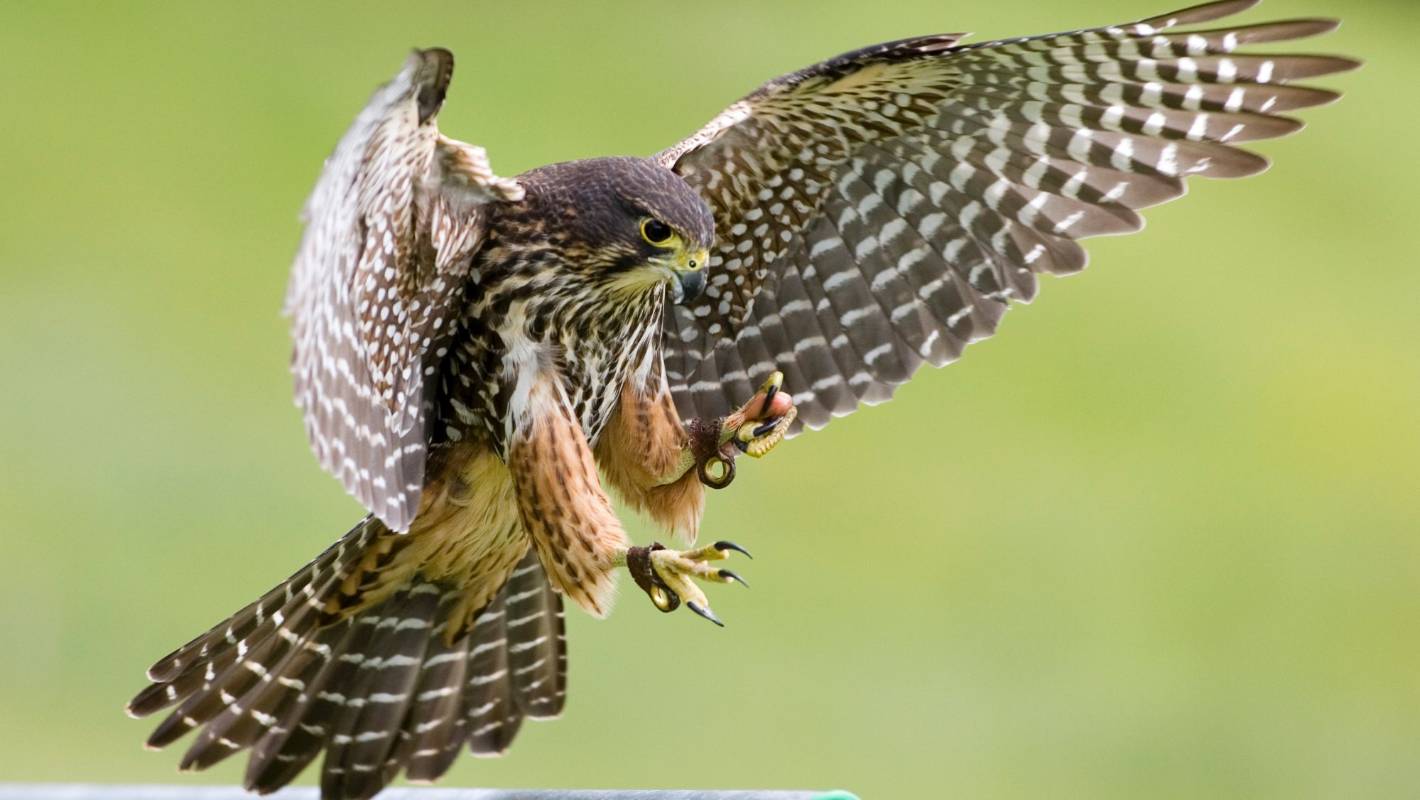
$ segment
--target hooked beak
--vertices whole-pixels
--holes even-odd
[[[706,286],[705,270],[708,259],[708,252],[702,249],[691,253],[683,253],[673,269],[675,276],[672,290],[674,303],[683,305],[692,302],[700,296]]]
[[[675,303],[680,304],[687,304],[692,302],[700,296],[705,286],[705,276],[703,271],[681,273],[677,279],[677,286],[679,290],[676,294]]]

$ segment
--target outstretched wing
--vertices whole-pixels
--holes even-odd
[[[715,212],[717,239],[703,296],[666,317],[665,362],[679,411],[685,418],[728,415],[774,368],[783,370],[804,424],[817,428],[865,403],[881,402],[925,362],[938,367],[955,359],[967,343],[992,335],[1009,302],[1033,299],[1037,273],[1068,274],[1084,268],[1087,258],[1077,239],[1140,229],[1138,210],[1179,196],[1186,176],[1239,177],[1263,171],[1266,159],[1232,145],[1294,132],[1302,123],[1280,114],[1333,101],[1337,93],[1285,84],[1352,68],[1357,61],[1327,56],[1236,54],[1240,45],[1298,39],[1334,29],[1335,21],[1309,19],[1186,32],[1178,27],[1213,20],[1250,7],[1256,0],[1225,0],[1122,26],[962,46],[952,34],[897,41],[860,50],[769,82],[658,158],[697,188]]]
[[[292,318],[294,390],[313,448],[323,467],[340,479],[348,491],[392,529],[404,532],[416,512],[422,487],[426,445],[424,379],[439,356],[440,347],[456,328],[469,264],[484,236],[488,202],[521,200],[522,188],[514,181],[493,176],[483,150],[441,136],[434,124],[452,73],[453,59],[448,51],[437,49],[413,52],[395,79],[377,91],[330,157],[304,210],[306,229],[294,266],[284,311]]]

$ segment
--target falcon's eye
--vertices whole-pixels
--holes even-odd
[[[653,217],[649,217],[642,220],[640,230],[643,239],[654,246],[663,247],[670,244],[675,236],[671,228],[665,223]]]

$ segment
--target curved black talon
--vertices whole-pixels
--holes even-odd
[[[782,417],[775,417],[774,419],[764,422],[753,430],[753,438],[758,438],[763,436],[770,432],[781,423]]]
[[[726,540],[720,540],[713,544],[714,549],[719,550],[726,550],[738,552],[751,559],[754,557],[745,549],[736,543]]]
[[[686,606],[698,615],[706,619],[720,627],[724,627],[724,623],[707,608],[703,608],[694,602],[687,602]]]
[[[718,575],[721,577],[740,584],[749,589],[749,584],[738,574],[728,569],[718,569]]]
[[[766,391],[766,396],[761,409],[760,416],[767,414],[770,409],[772,401],[780,389],[780,386],[776,384],[771,384]]]

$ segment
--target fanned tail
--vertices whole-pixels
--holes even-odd
[[[362,585],[409,537],[393,534],[375,518],[368,518],[300,571],[231,617],[157,662],[147,673],[152,682],[129,703],[128,712],[139,718],[176,705],[150,736],[148,746],[162,748],[194,729],[201,729],[180,763],[183,769],[204,769],[243,749],[252,750],[244,785],[264,794],[287,784],[324,749],[321,786],[325,798],[370,798],[403,770],[413,780],[433,780],[444,774],[465,742],[476,755],[493,755],[505,751],[524,718],[552,718],[561,712],[565,697],[566,650],[560,594],[554,593],[531,549],[467,634],[452,642],[445,641],[447,623],[467,588],[415,576],[369,608],[344,608],[353,587]]]

